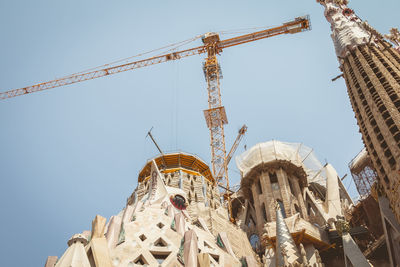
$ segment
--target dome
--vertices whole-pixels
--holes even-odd
[[[145,165],[139,173],[138,177],[138,181],[141,182],[149,177],[151,168],[151,163],[153,159],[156,163],[161,172],[164,173],[176,170],[182,169],[186,172],[191,173],[195,175],[201,175],[214,184],[215,180],[208,165],[201,159],[195,155],[183,152],[177,152],[173,153],[170,153],[159,155],[147,161]]]
[[[321,163],[314,154],[313,149],[306,146],[301,143],[292,143],[273,140],[258,144],[236,157],[236,164],[241,173],[242,177],[245,178],[250,172],[254,168],[260,165],[277,162],[285,162],[302,169],[305,173],[307,177],[307,182],[309,183],[313,182],[325,186],[326,182],[326,174],[322,164]]]

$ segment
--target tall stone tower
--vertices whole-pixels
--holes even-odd
[[[332,36],[341,71],[345,80],[352,107],[366,148],[379,177],[379,182],[390,201],[392,209],[396,215],[398,221],[400,221],[399,185],[400,181],[400,55],[398,47],[393,47],[389,42],[385,41],[383,36],[354,14],[353,10],[347,7],[347,0],[317,0],[325,9],[325,17],[331,25]],[[392,30],[391,35],[385,36],[396,45],[399,39],[396,30]]]

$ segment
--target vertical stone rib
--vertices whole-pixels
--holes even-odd
[[[367,116],[364,118],[363,122],[367,124],[366,127],[370,129],[370,135],[367,136],[371,138],[371,141],[367,139],[367,151],[373,154],[370,148],[372,144],[375,151],[383,150],[382,154],[388,154],[388,156],[393,155],[389,148],[385,139],[385,134],[386,136],[388,131],[384,122],[381,112],[387,110],[382,99],[385,93],[380,90],[376,90],[375,87],[379,88],[377,83],[374,87],[374,85],[369,78],[364,68],[363,62],[359,61],[360,54],[356,52],[349,56],[350,67],[354,73],[357,81],[360,87],[357,91],[356,97],[358,98],[361,103],[360,104],[363,108]],[[375,157],[374,162],[378,162],[376,168],[379,172],[386,173],[385,170],[391,169],[387,161],[383,161],[380,165],[381,160]],[[368,145],[369,141],[371,145]],[[361,131],[363,133],[362,128]]]
[[[269,222],[271,221],[275,214],[273,214],[274,200],[272,192],[272,188],[270,183],[269,174],[266,172],[262,172],[260,176],[261,185],[265,201],[267,220]]]
[[[388,126],[392,124],[390,121],[392,117],[387,106],[389,105],[391,101],[388,95],[391,88],[384,88],[380,82],[381,81],[386,83],[386,79],[383,76],[379,79],[374,75],[374,71],[368,65],[376,66],[371,59],[360,47],[356,53],[357,57],[356,56],[355,60],[360,62],[359,67],[360,74],[362,75],[363,79],[360,81],[363,88],[367,88],[369,90],[364,90],[367,95],[367,100],[370,96],[374,101],[376,109],[374,119],[370,119],[371,124],[375,127],[374,123],[378,129],[378,132],[383,134],[384,139],[379,142],[380,147],[384,150],[385,156],[390,159],[388,160],[389,166],[384,165],[385,169],[389,169],[394,168],[395,162],[392,150],[388,145],[390,142],[391,136]],[[367,58],[369,62],[364,59]],[[357,52],[361,51],[360,54]],[[382,75],[381,72],[378,73]],[[373,104],[370,106],[374,106]]]

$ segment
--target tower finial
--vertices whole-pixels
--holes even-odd
[[[280,206],[277,201],[275,206],[276,212],[276,235],[277,241],[276,248],[277,266],[286,266],[285,264],[286,259],[289,264],[298,263],[300,262],[300,254],[287,226],[282,214]]]
[[[396,28],[391,28],[390,30],[390,34],[385,35],[385,39],[386,38],[391,41],[391,42],[397,46],[400,46],[400,33],[398,29]]]
[[[346,56],[349,52],[351,50],[360,45],[370,43],[370,35],[368,31],[361,25],[361,19],[355,15],[354,11],[347,7],[348,1],[346,0],[316,0],[326,8],[324,13],[326,18],[331,25],[332,32],[331,36],[333,40],[337,56],[337,57],[342,58]]]

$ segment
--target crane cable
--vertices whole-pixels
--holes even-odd
[[[170,49],[163,51],[156,55],[156,56],[164,54],[166,52],[172,51],[184,45],[186,45],[198,39],[204,35],[198,35],[196,36],[191,38],[183,41],[167,45],[157,49],[155,49],[129,57],[121,59],[102,65],[94,67],[62,77],[62,78],[66,78],[73,77],[73,76],[103,68],[123,62],[127,62],[132,59],[156,52],[167,48],[171,48]]]
[[[217,32],[221,35],[228,35],[242,33],[246,34],[249,33],[254,32],[254,30],[263,30],[267,28],[272,28],[270,27],[253,27],[249,28],[244,28],[229,30],[221,31]]]

